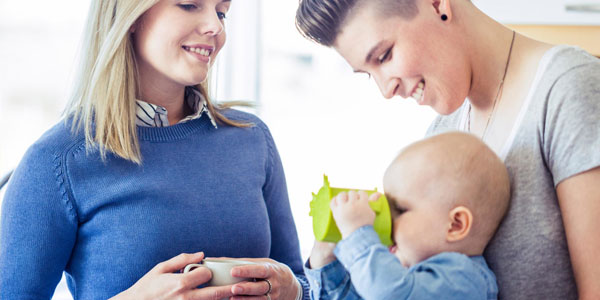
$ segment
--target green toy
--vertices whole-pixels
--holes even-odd
[[[341,234],[335,223],[330,207],[330,203],[331,199],[341,192],[347,192],[352,190],[357,191],[359,189],[334,188],[329,186],[328,177],[324,175],[324,185],[320,189],[316,195],[312,192],[313,198],[310,204],[310,211],[309,215],[313,217],[313,230],[316,240],[336,243],[342,239]],[[393,244],[391,237],[392,221],[389,206],[386,198],[383,194],[378,200],[369,203],[372,210],[377,214],[374,223],[374,228],[383,244],[389,246]],[[378,190],[365,190],[369,195],[377,191]]]

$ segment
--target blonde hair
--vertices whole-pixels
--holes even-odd
[[[73,118],[72,131],[85,130],[86,148],[97,147],[102,158],[105,159],[107,151],[140,165],[142,161],[135,120],[135,101],[139,87],[135,54],[130,32],[130,28],[143,14],[161,0],[120,1],[116,0],[93,0],[91,4],[85,29],[78,73],[75,78],[73,93],[65,110],[65,116]],[[218,111],[237,104],[224,105],[216,107],[211,103],[208,93],[208,79],[201,84],[196,86],[206,99],[208,109],[218,122],[237,127],[247,127],[252,125],[229,120]]]

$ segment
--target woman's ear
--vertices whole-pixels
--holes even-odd
[[[435,9],[442,21],[450,21],[452,18],[452,11],[450,3],[451,0],[433,0],[433,5]]]
[[[472,226],[473,218],[471,211],[467,208],[463,206],[459,206],[449,211],[449,218],[450,222],[446,237],[448,242],[454,242],[462,240],[467,237],[469,233]]]
[[[132,34],[136,32],[139,26],[143,26],[141,25],[143,21],[142,19],[143,15],[142,15],[133,23],[129,29],[130,33],[132,33]]]

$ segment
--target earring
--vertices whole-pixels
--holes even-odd
[[[448,18],[446,14],[442,14],[441,17],[442,21],[446,21]]]

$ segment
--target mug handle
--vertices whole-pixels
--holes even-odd
[[[191,271],[196,268],[200,267],[204,267],[204,266],[201,261],[201,263],[197,264],[190,264],[186,265],[183,271],[183,273],[187,273]]]

